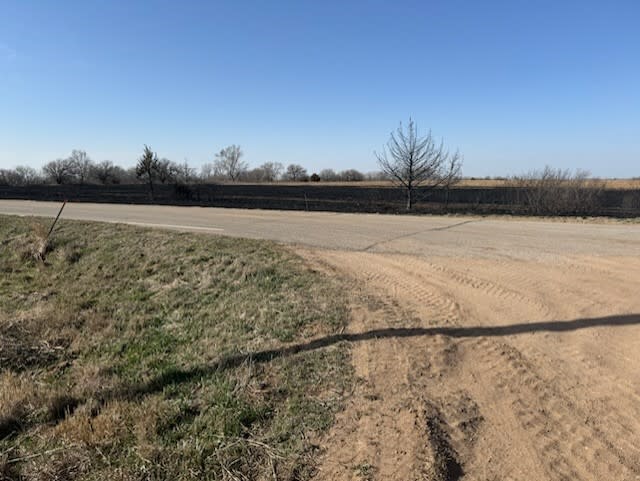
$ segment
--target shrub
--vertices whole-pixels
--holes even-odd
[[[528,213],[536,215],[585,215],[593,213],[599,205],[601,194],[604,188],[604,183],[596,179],[592,179],[588,171],[578,170],[574,173],[568,170],[557,169],[547,166],[542,170],[532,171],[522,176],[514,178],[514,185],[520,189],[520,202],[525,208]]]

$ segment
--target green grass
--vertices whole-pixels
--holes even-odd
[[[309,268],[286,248],[267,242],[150,230],[118,225],[61,221],[42,261],[32,255],[34,250],[42,251],[42,233],[49,220],[0,216],[0,479],[123,479],[306,479],[314,470],[315,441],[330,425],[353,378],[346,344],[292,353],[281,349],[338,331],[346,322],[348,312],[342,286]]]

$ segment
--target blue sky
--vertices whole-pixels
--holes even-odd
[[[640,1],[460,1],[239,1],[72,1],[0,0],[0,168],[24,164],[35,166],[66,155],[74,148],[85,149],[94,160],[110,159],[122,165],[132,165],[146,143],[161,156],[199,166],[227,144],[240,144],[252,166],[268,161],[302,163],[312,172],[325,167],[376,170],[374,150],[379,150],[398,123],[412,115],[421,130],[432,129],[434,134],[465,155],[465,175],[510,175],[546,165],[588,169],[598,176],[640,177]]]

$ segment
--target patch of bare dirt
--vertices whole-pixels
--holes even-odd
[[[353,361],[360,383],[324,444],[324,456],[316,479],[418,480],[640,480],[640,299],[640,258],[573,256],[527,260],[442,257],[436,258],[365,252],[302,250],[302,255],[315,265],[349,279],[354,283],[353,319],[348,329],[353,335]]]

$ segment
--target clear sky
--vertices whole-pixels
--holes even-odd
[[[39,166],[49,160],[67,156],[73,148],[85,149],[94,160],[108,159],[125,166],[133,165],[147,143],[161,156],[199,166],[227,144],[240,143],[251,166],[270,161],[302,163],[312,172],[325,167],[376,170],[374,150],[379,150],[397,124],[412,115],[421,130],[432,129],[434,134],[465,155],[465,175],[510,175],[546,165],[588,169],[597,176],[640,176],[640,1],[546,0],[335,1],[331,0],[128,1],[0,0],[0,168],[24,164]]]

